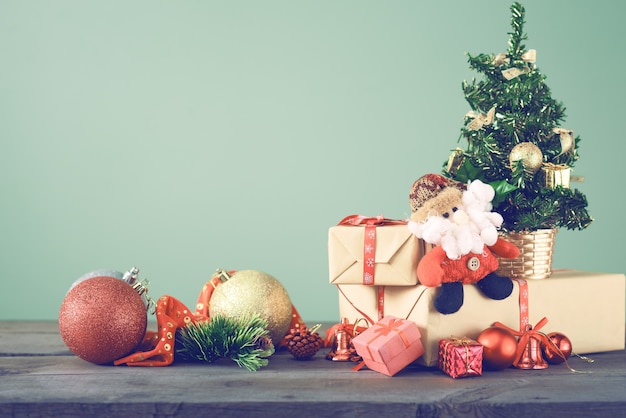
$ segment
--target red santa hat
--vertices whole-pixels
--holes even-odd
[[[437,196],[444,188],[453,187],[463,191],[467,188],[463,183],[450,179],[438,174],[426,174],[415,181],[411,189],[409,196],[410,205],[412,212],[415,212],[421,208],[424,204],[426,202]]]

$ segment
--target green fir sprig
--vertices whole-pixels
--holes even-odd
[[[267,321],[256,315],[249,316],[229,317],[217,315],[208,320],[189,324],[177,331],[176,338],[176,355],[182,360],[192,360],[212,363],[220,358],[229,358],[241,367],[251,371],[255,371],[268,364],[268,358],[274,353],[275,349],[267,329]]]
[[[512,32],[508,32],[510,36],[509,41],[508,55],[517,59],[520,59],[525,49],[525,45],[521,43],[527,39],[527,35],[523,32],[525,9],[520,3],[516,2],[511,5],[511,13],[512,15],[511,20]]]

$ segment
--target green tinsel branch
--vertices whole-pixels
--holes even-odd
[[[514,2],[511,7],[512,18],[511,19],[511,24],[513,31],[509,33],[510,35],[508,54],[514,59],[519,60],[526,46],[522,44],[522,41],[527,39],[527,35],[523,32],[525,9],[519,2]]]
[[[189,324],[178,331],[176,335],[176,353],[179,359],[201,361],[211,363],[220,358],[229,358],[241,367],[245,368],[250,371],[255,371],[268,364],[268,359],[274,352],[274,346],[270,338],[267,328],[267,321],[256,315],[235,317],[216,316],[207,321],[203,321]]]

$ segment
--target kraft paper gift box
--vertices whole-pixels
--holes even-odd
[[[434,309],[433,300],[438,292],[438,288],[429,288],[422,285],[383,287],[384,301],[384,314],[411,320],[416,323],[421,333],[425,353],[418,359],[418,363],[427,366],[438,366],[438,341],[453,336],[465,336],[475,340],[480,332],[498,322],[514,329],[520,329],[521,315],[527,315],[529,323],[533,326],[545,316],[549,321],[542,329],[543,333],[559,332],[567,336],[572,342],[573,351],[579,354],[620,350],[625,346],[625,309],[626,277],[622,274],[600,273],[567,270],[554,272],[548,279],[526,280],[528,295],[528,304],[526,313],[520,312],[520,282],[516,280],[513,292],[508,298],[498,301],[487,298],[473,285],[464,285],[464,304],[458,312],[448,315],[441,314]],[[379,286],[338,285],[340,318],[348,318],[351,323],[366,315],[376,321],[380,305]]]
[[[390,376],[394,375],[411,363],[424,353],[424,349],[420,339],[420,333],[418,328],[413,322],[391,316],[386,316],[352,339],[355,350],[362,358],[366,366],[370,369]]]
[[[404,221],[384,220],[386,218],[369,218],[361,217],[351,224],[346,223],[329,228],[328,239],[329,278],[331,284],[348,284],[401,286],[414,285],[418,283],[416,269],[418,261],[427,248],[426,244],[411,233]],[[374,240],[375,244],[369,249],[365,236],[373,231],[375,235]],[[356,222],[366,222],[377,219],[383,219],[377,224],[368,225]],[[372,277],[364,273],[369,262],[371,268]],[[366,251],[370,251],[373,256],[371,260],[366,260]]]

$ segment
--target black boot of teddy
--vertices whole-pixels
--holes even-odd
[[[438,312],[445,314],[451,314],[457,312],[463,304],[464,298],[464,292],[462,283],[458,282],[452,282],[450,283],[442,283],[439,290],[439,293],[434,302],[434,305]]]
[[[498,275],[494,272],[492,272],[476,283],[485,296],[495,300],[501,300],[506,298],[511,295],[513,288],[513,281],[508,277]]]

